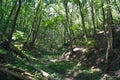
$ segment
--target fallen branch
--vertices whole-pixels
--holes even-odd
[[[12,52],[17,55],[21,57],[22,58],[26,58],[24,59],[29,60],[29,58],[25,55],[16,47],[11,43],[10,44],[8,40],[4,40],[1,44],[0,42],[0,47],[4,48],[9,51]]]
[[[7,68],[10,70],[14,70],[21,73],[27,72],[25,71],[15,67],[7,66],[9,65],[0,64],[0,67]]]
[[[37,80],[40,79],[36,77],[32,74],[24,70],[22,70],[18,68],[5,65],[4,64],[0,64],[0,67],[5,68],[11,70],[12,70],[18,73],[18,72],[25,76],[31,77],[35,79],[33,80]]]
[[[19,49],[12,44],[10,44],[10,48],[14,53],[18,55],[22,58],[26,58],[25,59],[29,60],[27,56],[22,53]]]
[[[35,66],[31,64],[30,63],[28,60],[29,63],[23,62],[22,58],[21,60],[20,58],[21,63],[22,61],[24,65],[32,67],[32,68],[41,73],[41,75],[49,80],[58,80],[56,79],[48,73],[44,71],[43,70],[38,68]]]
[[[5,72],[3,73],[7,73],[17,78],[24,80],[32,80],[32,79],[25,76],[11,71],[6,68],[4,68],[0,67],[0,71]]]
[[[30,64],[25,64],[29,66],[30,66],[41,73],[43,77],[47,78],[49,80],[58,80],[56,79],[48,73],[34,66]]]

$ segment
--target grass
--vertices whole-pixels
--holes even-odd
[[[60,55],[55,54],[57,55],[47,54],[44,55],[44,53],[40,54],[42,56],[38,57],[34,56],[37,54],[35,52],[34,55],[32,51],[31,53],[27,54],[31,57],[34,57],[38,59],[36,60],[32,60],[31,62],[32,64],[37,66],[39,68],[47,72],[59,80],[65,80],[66,76],[70,76],[74,77],[75,80],[100,80],[102,76],[102,72],[100,71],[91,70],[90,68],[80,65],[81,66],[76,66],[76,62],[68,61],[62,61],[50,62],[49,60],[55,59],[59,57]]]
[[[50,60],[57,59],[60,55],[61,54],[53,53],[38,53],[35,51],[23,51],[24,53],[25,54],[31,59],[30,64],[31,64],[45,71],[59,80],[66,80],[66,77],[72,77],[76,80],[100,80],[102,76],[102,72],[100,71],[92,70],[92,69],[82,65],[77,66],[77,62],[75,61],[62,61],[50,62]],[[40,73],[36,71],[32,68],[29,66],[27,66],[23,63],[27,63],[29,62],[23,59],[22,58],[22,62],[18,57],[17,60],[10,66],[16,66],[18,68],[29,71],[30,72],[39,77],[42,77]],[[4,52],[4,50],[1,50],[1,52]]]

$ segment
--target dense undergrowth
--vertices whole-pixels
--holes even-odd
[[[14,43],[15,47],[17,47],[22,53],[22,55],[26,56],[26,57],[22,58],[24,57],[20,55],[15,53],[11,48],[0,47],[0,67],[2,67],[4,63],[5,67],[12,69],[13,72],[18,73],[21,75],[25,75],[24,74],[23,72],[27,72],[33,76],[33,74],[35,78],[31,80],[45,80],[49,79],[44,77],[43,74],[39,71],[42,70],[46,72],[56,79],[59,80],[104,80],[104,76],[107,80],[119,80],[119,71],[116,70],[119,70],[119,54],[116,53],[119,53],[119,48],[117,48],[113,50],[113,54],[110,54],[109,59],[110,60],[108,64],[105,63],[106,45],[106,38],[100,34],[99,34],[94,38],[88,38],[87,41],[83,40],[77,44],[73,45],[74,47],[74,49],[78,49],[78,51],[75,51],[73,55],[72,56],[68,53],[70,53],[69,46],[68,47],[64,47],[63,45],[62,49],[54,51],[46,50],[45,48],[41,48],[29,47],[25,49],[23,49],[21,43]],[[3,80],[17,80],[19,79],[7,72],[0,72],[0,78],[2,79]],[[101,38],[102,42],[98,42]],[[118,75],[116,79],[116,74]],[[27,59],[25,58],[27,57],[29,59]],[[1,77],[5,78],[3,79]],[[103,44],[105,45],[100,45]],[[113,55],[114,53],[114,57]]]
[[[29,61],[25,59],[21,58],[17,55],[13,53],[10,54],[9,49],[8,51],[2,48],[0,48],[0,54],[1,60],[0,58],[1,63],[5,64],[9,66],[18,68],[29,72],[36,76],[38,78],[42,80],[47,80],[40,73],[31,67],[26,65],[26,64],[30,64],[36,66],[38,68],[43,70],[51,75],[58,80],[101,80],[103,77],[105,73],[104,70],[106,66],[104,62],[104,59],[105,53],[101,51],[101,52],[96,49],[92,48],[86,50],[88,51],[85,53],[78,52],[77,57],[74,57],[74,59],[68,61],[62,60],[60,58],[62,54],[55,52],[51,53],[51,52],[44,53],[46,52],[37,49],[31,50],[25,50],[21,51],[28,57],[29,57]],[[10,78],[7,80],[16,80],[15,78],[7,76]],[[107,80],[113,80],[109,75],[109,79]],[[89,45],[92,44],[93,41],[90,41]],[[9,54],[9,58],[8,56]],[[82,55],[79,55],[80,54]]]

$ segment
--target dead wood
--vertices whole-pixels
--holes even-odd
[[[23,54],[20,50],[11,43],[10,44],[8,40],[3,41],[1,44],[0,42],[0,46],[11,52],[12,52],[17,55],[18,55],[22,58],[24,58],[28,60],[29,60],[27,56]]]
[[[32,76],[30,77],[35,77],[35,76],[28,72],[24,70],[20,69],[16,67],[13,67],[2,64],[0,64],[0,67],[6,68],[10,70],[14,70],[16,72],[22,73],[23,75]]]
[[[1,69],[2,68],[6,68],[6,69],[14,71],[14,73],[17,72],[17,73],[21,73],[22,75],[34,78],[34,80],[38,80],[39,79],[32,74],[24,70],[20,69],[16,67],[13,67],[2,64],[0,64]],[[16,76],[15,75],[15,77],[16,77]]]
[[[0,67],[0,71],[5,72],[3,73],[7,73],[13,76],[22,80],[32,80],[32,79],[28,77],[14,72],[9,70],[6,68],[4,68]]]
[[[19,49],[12,44],[10,44],[10,48],[15,54],[21,56],[19,57],[24,58],[28,60],[29,60],[27,56],[22,53]]]
[[[36,67],[36,66],[29,64],[25,64],[29,66],[30,66],[42,74],[42,76],[48,79],[49,80],[58,80],[56,79],[48,73],[44,71],[43,70]]]

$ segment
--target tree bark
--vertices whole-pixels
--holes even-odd
[[[70,27],[69,17],[68,12],[68,0],[64,0],[64,4],[66,16],[66,23],[68,34],[68,35],[70,42],[70,47],[71,55],[73,53],[72,44],[72,40]]]
[[[14,72],[12,72],[12,74],[10,73],[12,75],[15,77],[22,79],[23,77],[25,79],[28,78],[28,76],[33,78],[32,79],[34,79],[34,80],[38,80],[38,78],[34,75],[28,72],[28,71],[25,71],[26,70],[20,69],[14,66],[14,67],[12,67],[8,65],[0,64],[0,66],[1,68],[7,69],[6,74],[8,72],[14,71]],[[21,74],[17,74],[17,76],[13,74],[16,74],[16,71],[17,73],[21,73]],[[23,74],[21,75],[21,74]],[[4,70],[3,71],[4,71]],[[24,75],[24,76],[23,75]],[[25,78],[24,77],[25,77]],[[31,79],[31,78],[30,79]]]
[[[56,79],[52,76],[46,72],[34,66],[35,65],[24,63],[28,66],[30,66],[41,73],[43,77],[47,78],[49,80],[58,80]]]
[[[108,31],[108,45],[106,53],[106,62],[108,62],[108,58],[110,53],[112,53],[113,46],[113,42],[112,29],[112,22],[113,24],[112,19],[111,7],[110,6],[108,6],[107,11],[107,17]],[[106,0],[106,3],[109,5],[110,5],[110,0]]]
[[[13,33],[14,33],[17,20],[20,10],[21,6],[21,0],[19,0],[19,3],[18,8],[16,12],[16,14],[13,21],[12,30],[10,31],[10,35],[8,37],[8,42],[10,43],[11,42]]]
[[[7,73],[17,78],[24,80],[33,80],[25,76],[21,75],[17,73],[15,73],[5,68],[0,68],[0,72],[1,70],[2,72]]]
[[[90,0],[91,13],[92,22],[94,29],[94,36],[96,32],[95,20],[94,15],[95,17],[94,12],[94,7],[93,3],[94,5],[93,0]]]
[[[86,39],[88,35],[87,34],[86,27],[85,29],[85,24],[84,15],[82,11],[82,5],[80,1],[81,0],[78,0],[78,3],[80,12],[82,24],[83,29],[85,37]]]
[[[5,34],[7,29],[7,27],[9,24],[10,19],[15,9],[17,2],[17,0],[16,0],[11,10],[10,14],[9,14],[7,19],[5,23],[5,25],[3,29],[3,34]]]
[[[104,0],[102,0],[102,4],[100,5],[102,5],[102,9],[103,21],[103,29],[105,33],[106,36],[106,32],[105,21],[105,15],[104,4]]]
[[[40,12],[40,17],[38,18],[37,18],[40,6],[41,5],[42,5],[42,1],[42,0],[38,3],[36,10],[33,22],[32,23],[32,24],[29,34],[25,43],[23,47],[25,47],[25,45],[35,46],[34,45],[37,35],[37,33],[38,33],[41,22],[41,19],[42,15],[41,17],[42,14]],[[40,11],[42,11],[42,6],[41,7]],[[29,42],[29,40],[30,40],[30,41]]]

